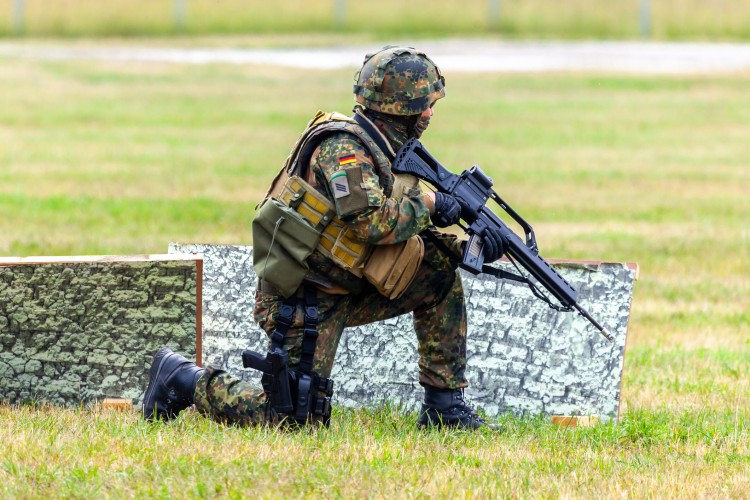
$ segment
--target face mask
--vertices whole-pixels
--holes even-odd
[[[419,139],[430,124],[430,117],[424,117],[420,116],[412,128],[410,136]]]

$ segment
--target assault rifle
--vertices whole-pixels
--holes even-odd
[[[577,290],[569,283],[539,254],[533,228],[492,189],[493,181],[476,165],[458,175],[451,172],[441,165],[424,147],[417,139],[409,139],[399,151],[391,169],[396,173],[410,174],[425,181],[441,192],[453,196],[461,206],[461,218],[469,226],[460,225],[469,236],[460,267],[473,274],[487,273],[500,278],[526,283],[534,295],[544,301],[552,308],[561,311],[576,310],[594,326],[611,342],[615,340],[607,329],[594,319],[577,301]],[[489,227],[498,229],[509,241],[507,256],[520,274],[509,273],[484,264],[482,234]],[[525,232],[525,242],[510,229],[486,204],[489,198],[499,205]],[[558,301],[559,305],[555,304],[537,288],[534,282],[522,274],[517,264],[522,267]]]

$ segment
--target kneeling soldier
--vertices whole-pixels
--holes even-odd
[[[397,151],[410,138],[419,138],[429,124],[435,102],[445,96],[445,81],[438,68],[426,55],[412,48],[388,46],[366,57],[354,87],[356,104],[353,116],[319,112],[308,125],[263,200],[253,222],[254,266],[259,278],[254,318],[271,338],[268,356],[245,352],[245,365],[264,371],[262,388],[250,385],[217,368],[200,369],[178,354],[163,348],[155,355],[143,407],[146,418],[171,419],[190,404],[214,419],[239,424],[286,421],[327,423],[330,414],[331,372],[342,330],[412,312],[419,353],[419,381],[426,391],[417,424],[421,427],[446,426],[475,429],[487,425],[463,399],[466,362],[466,314],[463,290],[457,264],[464,242],[434,229],[458,223],[461,209],[456,199],[444,194],[422,191],[415,178],[393,174],[390,167]],[[501,233],[486,232],[485,263],[499,259],[508,245]]]

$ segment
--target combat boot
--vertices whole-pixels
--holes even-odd
[[[159,350],[154,357],[150,370],[150,381],[145,393],[143,404],[143,412],[145,420],[169,420],[175,418],[178,413],[193,404],[196,385],[198,380],[205,370],[198,367],[184,357],[173,352],[168,348],[164,347]]]
[[[448,427],[473,430],[482,427],[495,428],[495,426],[488,424],[480,417],[474,411],[464,400],[462,389],[441,389],[425,385],[425,396],[417,423],[418,428],[437,427]]]

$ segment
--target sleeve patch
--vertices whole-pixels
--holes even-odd
[[[329,185],[335,199],[338,214],[342,218],[362,211],[370,208],[368,193],[368,189],[362,187],[364,183],[362,168],[355,166],[335,172],[329,179]]]
[[[331,177],[330,181],[331,189],[336,199],[348,196],[350,195],[347,172],[343,170],[337,172]]]

